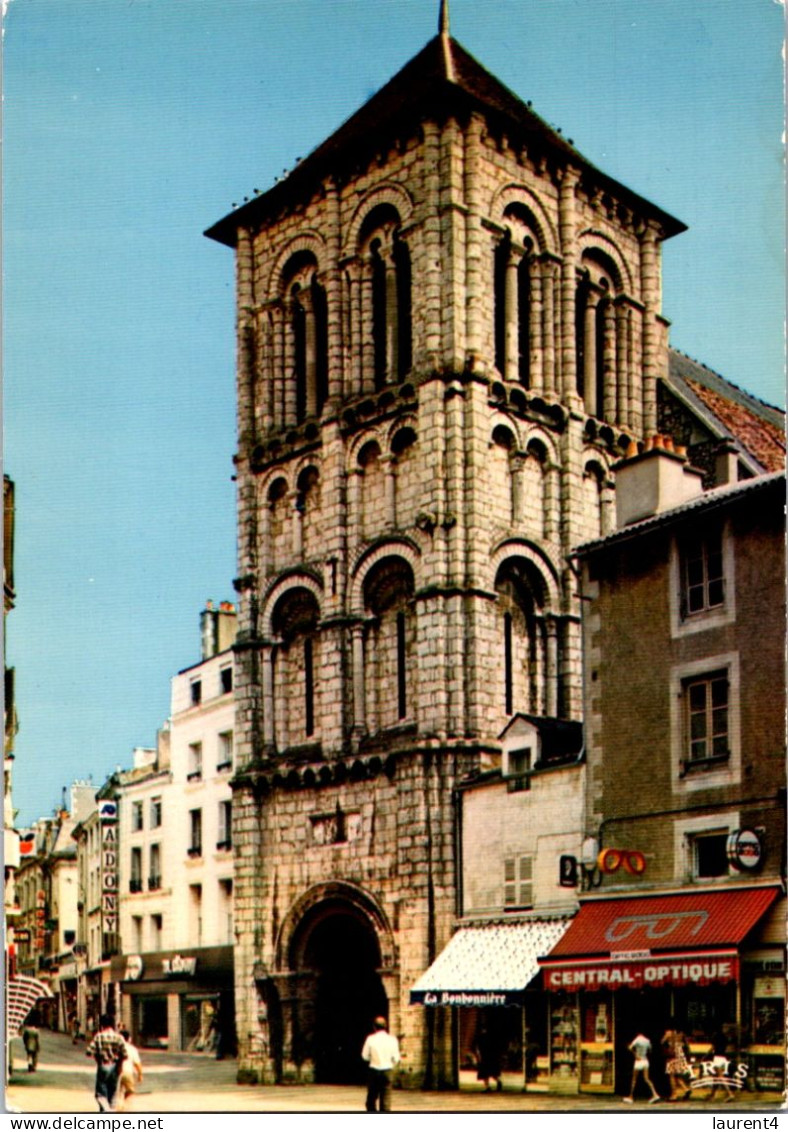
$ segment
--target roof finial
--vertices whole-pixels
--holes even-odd
[[[449,15],[449,7],[448,0],[441,0],[439,20],[439,34],[448,36],[450,34]]]

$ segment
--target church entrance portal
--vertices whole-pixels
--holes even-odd
[[[323,1083],[347,1084],[363,1082],[365,1069],[360,1050],[376,1015],[388,1013],[388,1003],[378,970],[381,962],[379,944],[373,927],[363,915],[348,905],[327,902],[316,908],[304,928],[297,967],[314,972],[313,993],[313,1051],[316,1081]]]

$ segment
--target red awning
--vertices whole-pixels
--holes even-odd
[[[781,892],[778,886],[735,890],[597,900],[585,902],[569,928],[546,958],[540,960],[548,989],[641,987],[729,981],[738,977],[738,947]]]

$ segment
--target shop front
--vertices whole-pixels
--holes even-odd
[[[629,1093],[633,1059],[628,1045],[639,1031],[651,1041],[651,1075],[660,1094],[669,1093],[661,1039],[670,1028],[685,1034],[691,1057],[690,1095],[711,1088],[708,1069],[714,1052],[727,1058],[724,1072],[732,1088],[782,1093],[784,1087],[785,947],[758,951],[760,925],[782,893],[776,886],[685,893],[586,899],[565,935],[540,962],[544,988],[549,997],[549,1089],[554,1092]],[[763,963],[775,964],[770,974],[763,973]]]
[[[140,1047],[220,1055],[233,1052],[235,1047],[233,949],[229,946],[191,949],[178,952],[161,952],[116,957],[112,964],[112,978],[120,984],[122,1016],[132,1035],[132,1040]]]
[[[571,920],[564,917],[526,921],[467,924],[458,928],[445,948],[411,989],[410,1002],[431,1009],[447,1009],[451,1011],[455,1054],[454,1078],[458,1085],[465,1074],[475,1078],[482,1062],[489,1061],[524,1091],[542,1092],[547,1090],[548,1043],[547,996],[538,983],[538,957],[548,951],[566,930]]]

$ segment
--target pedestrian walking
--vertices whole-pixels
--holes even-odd
[[[499,1042],[484,1020],[482,1019],[475,1045],[475,1050],[477,1061],[477,1079],[484,1082],[485,1092],[491,1092],[490,1080],[496,1081],[496,1091],[502,1091],[501,1068],[501,1055]]]
[[[40,1037],[38,1028],[35,1020],[31,1019],[25,1026],[22,1033],[22,1038],[28,1061],[28,1072],[36,1072],[40,1046]]]
[[[651,1049],[651,1042],[646,1036],[639,1032],[628,1047],[634,1058],[633,1069],[630,1091],[629,1095],[623,1098],[624,1103],[634,1103],[634,1093],[638,1079],[641,1076],[650,1089],[652,1094],[649,1103],[656,1103],[661,1099],[651,1080],[649,1072],[649,1056]]]
[[[126,1056],[121,1065],[118,1090],[117,1111],[125,1109],[127,1100],[136,1090],[137,1085],[143,1081],[143,1070],[140,1055],[137,1047],[131,1042],[129,1030],[121,1028],[119,1032],[125,1043],[126,1049]]]
[[[368,1063],[368,1083],[366,1105],[366,1112],[391,1112],[391,1084],[392,1072],[400,1061],[400,1050],[397,1038],[388,1032],[386,1018],[379,1016],[375,1018],[373,1032],[366,1038],[361,1055],[363,1060]]]
[[[665,1059],[665,1070],[670,1082],[670,1091],[669,1101],[675,1102],[687,1096],[690,1090],[686,1082],[690,1067],[687,1055],[687,1040],[685,1034],[671,1021],[662,1038],[661,1042]]]
[[[99,1022],[99,1030],[86,1049],[86,1055],[93,1058],[96,1063],[95,1095],[99,1111],[114,1111],[117,1099],[119,1078],[121,1066],[126,1057],[126,1045],[123,1038],[115,1029],[112,1017],[106,1014],[101,1014]]]

